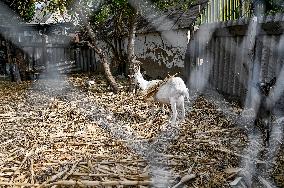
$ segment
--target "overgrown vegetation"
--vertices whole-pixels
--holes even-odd
[[[8,0],[2,0],[2,2],[3,2],[7,5],[14,11],[18,13],[20,17],[27,21],[31,20],[34,15],[35,11],[35,1],[33,0],[27,0],[15,1],[17,0],[12,1]]]

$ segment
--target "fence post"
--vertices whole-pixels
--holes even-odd
[[[249,108],[253,107],[252,99],[252,94],[256,92],[256,88],[252,87],[256,80],[258,82],[260,66],[258,61],[257,59],[261,50],[261,44],[257,39],[257,38],[259,34],[259,26],[258,19],[257,17],[253,17],[248,29],[249,36],[248,40],[249,44],[248,49],[248,62],[249,69],[248,67],[249,73],[247,90],[247,94],[245,103],[245,107],[249,107]]]
[[[43,59],[43,62],[46,68],[46,70],[48,70],[47,57],[47,49],[46,45],[47,35],[46,34],[42,34],[42,53],[43,57],[42,55]]]
[[[76,69],[81,70],[80,61],[80,51],[78,47],[76,46],[74,51],[75,59]]]
[[[188,80],[189,81],[190,72],[191,56],[190,58],[191,54],[192,52],[193,54],[192,47],[192,42],[191,38],[189,42],[188,42],[186,51],[185,56],[184,62],[185,72],[185,77],[187,87],[189,84]]]

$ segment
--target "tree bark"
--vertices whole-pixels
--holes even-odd
[[[96,43],[96,35],[91,27],[90,23],[87,20],[83,15],[82,13],[81,16],[81,17],[83,21],[88,33],[90,37],[92,42],[88,45],[92,48],[93,48],[100,58],[101,61],[103,65],[105,75],[108,82],[111,86],[114,93],[117,93],[119,90],[119,86],[116,82],[111,72],[109,64],[106,56],[102,49],[97,46]]]
[[[137,10],[134,10],[133,16],[132,17],[130,21],[130,26],[128,40],[127,52],[128,56],[127,58],[129,63],[129,73],[130,77],[129,82],[129,91],[132,92],[135,88],[135,84],[133,76],[134,74],[134,70],[133,61],[135,58],[134,45],[135,41],[135,37],[137,25]]]

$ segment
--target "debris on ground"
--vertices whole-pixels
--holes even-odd
[[[0,187],[6,187],[24,186],[29,187],[35,186],[58,187],[86,186],[105,187],[109,186],[120,187],[126,186],[139,187],[148,187],[152,184],[163,184],[167,183],[172,187],[229,187],[234,181],[242,170],[239,166],[242,159],[249,157],[242,154],[248,140],[246,132],[238,126],[214,104],[204,96],[195,95],[192,99],[192,105],[186,104],[187,115],[185,120],[174,127],[169,127],[170,109],[167,105],[162,109],[160,105],[143,99],[137,94],[127,92],[127,81],[122,78],[118,81],[123,87],[117,95],[111,92],[105,79],[101,75],[92,76],[81,74],[75,74],[71,76],[16,84],[4,81],[0,82],[0,136]],[[273,178],[280,186],[284,186],[284,160],[283,152],[278,154],[273,174]],[[241,111],[239,107],[234,105],[233,109],[237,114]],[[258,164],[263,161],[254,161]]]

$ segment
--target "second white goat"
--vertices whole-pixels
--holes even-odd
[[[173,77],[166,81],[167,82],[160,86],[158,90],[154,95],[154,100],[163,104],[171,104],[172,116],[170,121],[173,125],[176,121],[178,113],[177,112],[177,108],[181,108],[182,112],[182,115],[181,120],[184,120],[185,116],[184,100],[186,97],[189,102],[189,96],[188,89],[185,84],[183,80],[179,77]],[[134,70],[134,77],[135,81],[143,91],[147,91],[147,89],[148,89],[159,82],[161,80],[156,80],[148,81],[143,78],[143,76],[140,71],[140,66],[136,66]]]

